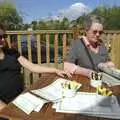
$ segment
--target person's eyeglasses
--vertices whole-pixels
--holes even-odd
[[[0,39],[5,39],[9,36],[6,34],[2,34],[4,35],[0,35]]]
[[[94,29],[93,34],[97,35],[95,34],[99,33],[99,35],[103,34],[103,31],[99,31],[95,30]]]

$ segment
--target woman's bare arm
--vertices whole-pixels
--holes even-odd
[[[40,73],[55,73],[60,76],[64,77],[65,73],[66,74],[63,70],[55,69],[57,68],[44,67],[37,64],[35,64],[26,59],[25,57],[21,56],[18,58],[19,63],[24,67],[28,69],[33,72]]]

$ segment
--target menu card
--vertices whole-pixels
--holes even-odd
[[[99,104],[100,100],[100,99],[97,95],[96,93],[79,92],[78,92],[76,96],[71,98],[67,98],[61,99],[63,100],[59,102],[54,104],[53,107],[54,108],[56,109],[56,112],[73,113],[77,113],[84,114],[90,116],[104,117],[109,118],[113,118],[120,119],[120,107],[117,100],[115,96],[110,96],[112,97],[111,102],[111,104],[110,105],[102,106]],[[102,103],[102,98],[101,101]]]
[[[60,101],[63,96],[62,95],[62,88],[61,83],[65,83],[67,81],[71,82],[71,81],[66,79],[60,78],[58,79],[49,85],[43,88],[34,90],[31,91],[18,96],[13,102],[13,104],[20,108],[22,110],[27,114],[29,114],[33,111],[39,112],[43,105],[48,102],[56,102]],[[81,85],[82,84],[76,83],[78,87],[78,89]]]
[[[27,114],[29,115],[32,111],[34,111],[39,112],[42,107],[47,101],[41,98],[39,98],[35,96],[28,92],[26,93],[25,93],[21,95],[18,96],[12,103],[15,105]]]
[[[120,79],[118,79],[108,74],[103,72],[102,75],[103,73],[102,82],[103,82],[107,84],[109,86],[111,86],[120,85]]]
[[[49,85],[43,88],[35,90],[32,90],[31,92],[39,96],[41,96],[41,97],[46,99],[51,102],[56,102],[60,100],[63,96],[62,93],[63,89],[61,85],[64,83],[68,82],[66,81],[73,82],[71,81],[66,79],[60,78],[58,78],[58,79]],[[81,85],[80,83],[76,83],[78,87],[77,89],[78,89],[82,86]]]
[[[100,70],[118,79],[119,81],[120,77],[120,69],[115,68],[111,67],[108,67],[101,64],[99,64],[98,67]]]

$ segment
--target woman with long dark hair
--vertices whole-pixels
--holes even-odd
[[[43,67],[37,64],[34,64],[27,60],[25,57],[21,56],[17,50],[9,48],[8,46],[7,39],[7,35],[3,26],[1,24],[0,27],[0,109],[1,109],[8,103],[12,100],[19,94],[23,91],[23,82],[21,78],[21,65],[26,68],[33,72],[42,73],[56,73],[58,75],[62,76],[66,73],[64,71],[56,69],[56,68]]]

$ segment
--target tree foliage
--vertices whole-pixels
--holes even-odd
[[[5,26],[7,30],[11,30],[20,29],[23,21],[22,18],[18,12],[16,8],[13,3],[6,1],[8,2],[3,2],[5,1],[1,2],[0,3],[0,23],[4,24],[4,26]]]
[[[65,17],[61,20],[51,20],[53,19],[46,20],[32,21],[29,25],[28,23],[24,24],[23,23],[23,19],[19,12],[17,11],[16,7],[13,3],[6,1],[8,2],[0,2],[0,22],[4,24],[7,30],[26,30],[30,27],[32,27],[33,30],[55,30],[66,29],[70,29],[76,27],[80,29],[82,29],[83,28],[84,14],[81,16],[80,16],[75,20],[71,21],[67,18]],[[111,6],[113,7],[105,6],[100,6],[96,8],[90,13],[88,14],[96,14],[103,17],[105,21],[104,20],[104,25],[105,29],[119,30],[120,28],[120,7],[118,6]]]
[[[83,25],[85,14],[83,14],[83,15],[79,17],[75,20],[71,21],[68,20],[70,19],[64,18],[62,19],[64,20],[50,20],[46,21],[42,20],[38,22],[36,21],[35,23],[35,21],[31,23],[35,31],[35,29],[37,29],[41,30],[42,29],[46,30],[51,29],[59,30],[62,29],[70,29],[76,27],[80,29],[84,28],[83,27]],[[96,8],[90,13],[88,14],[95,14],[100,16],[103,17],[104,21],[104,25],[103,23],[105,29],[110,30],[110,29],[113,30],[119,30],[120,28],[120,7],[118,6],[111,6],[113,7],[105,6],[100,6]]]
[[[111,7],[107,6],[101,6],[93,10],[91,14],[96,14],[103,17],[104,19],[104,25],[105,29],[110,30],[110,29],[115,30],[116,30],[120,29],[120,21],[119,23],[120,19],[120,7],[116,6]]]

